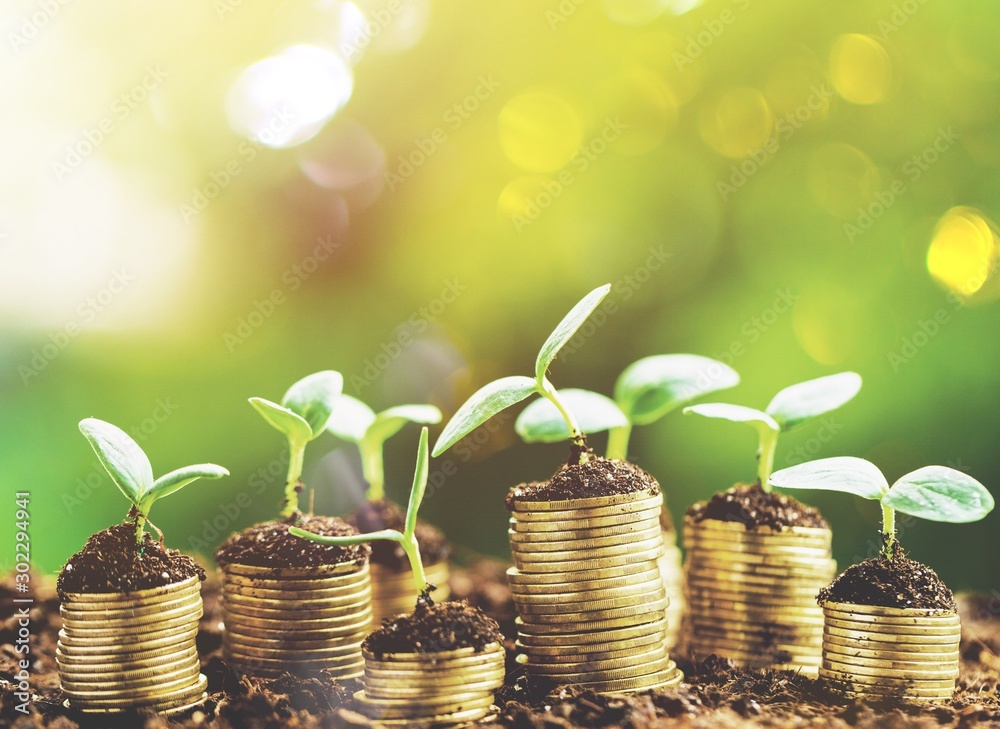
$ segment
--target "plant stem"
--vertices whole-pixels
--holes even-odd
[[[882,503],[882,517],[883,553],[884,557],[891,560],[893,557],[896,546],[895,513],[893,508]]]
[[[428,585],[419,548],[414,533],[404,534],[400,544],[407,556],[412,570],[415,587],[418,596],[426,590]]]
[[[581,464],[588,461],[589,457],[585,439],[581,430],[576,420],[558,396],[557,392],[553,386],[546,379],[539,390],[540,394],[551,402],[557,409],[564,420],[570,433],[570,439],[573,445],[577,446],[581,449],[580,460]]]
[[[629,442],[632,429],[632,424],[627,424],[629,425],[613,428],[609,431],[609,435],[606,455],[607,459],[626,460]]]
[[[367,443],[363,440],[359,445],[361,451],[363,474],[369,486],[367,496],[368,501],[376,501],[384,498],[384,473],[382,445]]]
[[[136,538],[136,544],[141,545],[143,541],[144,526],[146,522],[146,516],[136,509],[135,518],[135,524],[136,528],[135,532]]]
[[[778,431],[766,430],[761,432],[758,454],[758,463],[757,474],[762,490],[766,493],[770,493],[772,489],[769,480],[773,467],[778,435]]]
[[[285,499],[281,513],[283,517],[293,516],[298,507],[298,488],[303,468],[305,445],[289,440],[290,455],[285,494]]]

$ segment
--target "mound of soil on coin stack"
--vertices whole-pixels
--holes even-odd
[[[891,560],[882,556],[866,560],[848,568],[827,587],[822,590],[818,597],[819,603],[836,602],[885,607],[956,610],[956,603],[952,592],[931,568],[907,558],[897,547]]]
[[[828,528],[827,524],[817,510],[798,501],[792,497],[774,492],[765,492],[758,483],[750,484],[738,484],[726,491],[714,495],[707,501],[695,503],[687,511],[687,516],[697,522],[710,519],[722,521],[743,523],[748,530],[762,525],[778,530],[790,527]]]
[[[386,529],[403,530],[405,523],[405,513],[399,505],[387,500],[379,500],[365,503],[354,513],[346,517],[346,521],[363,534]],[[431,525],[418,520],[415,532],[423,563],[427,568],[445,561],[450,557],[451,547],[442,531]],[[397,542],[386,540],[379,540],[371,543],[371,562],[384,566],[395,571],[409,571],[409,561],[404,551]]]
[[[197,575],[201,581],[205,579],[205,571],[189,557],[176,550],[166,548],[148,533],[144,533],[141,547],[136,541],[134,523],[125,522],[92,535],[82,550],[70,557],[59,575],[57,587],[61,596],[71,593],[124,593],[169,585]]]
[[[311,567],[349,562],[363,562],[370,554],[370,548],[365,544],[346,546],[325,545],[292,535],[288,531],[288,526],[298,526],[305,530],[324,536],[342,536],[358,534],[356,530],[344,521],[335,517],[305,515],[298,513],[282,521],[273,521],[257,524],[231,536],[217,550],[214,557],[220,568],[232,563],[253,566],[282,568],[287,567]]]
[[[480,650],[490,643],[503,643],[503,636],[496,621],[464,602],[447,602],[433,605],[421,599],[414,612],[387,620],[364,641],[363,647],[377,656],[389,653],[431,653],[455,650],[470,647]]]
[[[564,465],[547,482],[531,482],[519,485],[508,492],[506,502],[508,509],[513,510],[514,501],[557,501],[650,491],[653,495],[660,494],[659,485],[651,475],[630,462],[594,457],[582,464],[572,463]]]

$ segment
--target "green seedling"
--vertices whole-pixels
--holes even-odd
[[[407,423],[438,424],[443,416],[436,406],[423,404],[400,405],[376,413],[364,403],[344,393],[340,398],[325,428],[342,440],[356,444],[360,452],[364,477],[369,485],[367,496],[369,501],[381,500],[385,497],[384,482],[383,447],[385,442],[401,430]]]
[[[229,475],[228,470],[215,464],[201,464],[189,466],[172,471],[154,480],[150,461],[139,445],[127,434],[116,426],[95,418],[86,418],[79,423],[79,429],[90,444],[102,464],[116,485],[132,505],[129,515],[135,522],[137,544],[141,544],[150,509],[157,500],[174,493],[199,478],[217,479]],[[164,535],[150,521],[150,526],[159,533],[161,542]]]
[[[854,457],[834,457],[809,462],[778,471],[771,476],[771,483],[780,488],[826,490],[843,492],[879,502],[882,510],[882,535],[883,555],[890,560],[894,555],[898,544],[895,528],[895,511],[916,517],[939,522],[964,523],[980,520],[993,510],[995,503],[991,494],[979,481],[957,470],[941,466],[928,466],[904,475],[890,486],[881,471],[869,461]]]
[[[623,371],[615,383],[613,400],[599,393],[576,389],[559,390],[558,394],[569,409],[577,415],[581,427],[587,434],[609,430],[606,458],[626,460],[630,437],[634,426],[651,424],[677,408],[703,395],[736,386],[741,381],[735,370],[716,360],[691,354],[671,354],[646,357],[632,364]],[[525,442],[556,442],[570,437],[565,423],[552,403],[544,398],[531,402],[516,420],[515,429]]]
[[[775,395],[764,411],[743,406],[721,403],[696,404],[685,408],[683,412],[748,424],[757,431],[759,439],[757,476],[762,489],[768,493],[771,489],[770,479],[779,434],[793,429],[816,417],[840,407],[852,399],[860,390],[862,383],[861,375],[851,372],[844,372],[792,385],[782,390]]]
[[[427,582],[415,533],[418,517],[418,512],[426,490],[428,475],[428,428],[423,427],[418,447],[415,472],[406,514],[403,533],[392,529],[382,530],[364,534],[345,536],[322,536],[297,527],[290,527],[289,532],[293,535],[326,545],[347,546],[370,542],[378,539],[398,542],[407,556],[418,595],[425,595],[432,587]]]
[[[262,398],[253,397],[248,400],[267,422],[287,437],[289,448],[289,461],[284,501],[281,512],[283,517],[289,517],[296,513],[306,445],[322,433],[342,392],[343,378],[340,373],[328,370],[312,374],[293,384],[284,395],[280,405]]]
[[[572,337],[610,291],[609,283],[592,291],[574,306],[548,337],[536,357],[534,378],[523,376],[504,377],[482,387],[463,404],[449,421],[435,444],[432,455],[437,457],[472,431],[503,410],[535,394],[539,395],[552,405],[564,422],[565,432],[572,444],[580,450],[580,463],[587,462],[589,456],[583,429],[562,396],[546,377],[548,369],[560,350]]]

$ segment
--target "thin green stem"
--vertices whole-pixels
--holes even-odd
[[[626,460],[627,456],[628,446],[632,429],[632,424],[627,424],[629,425],[613,428],[609,431],[609,435],[606,456],[608,459],[621,460]]]
[[[281,513],[283,517],[293,516],[298,507],[298,489],[303,469],[305,445],[289,440],[290,455],[285,492],[285,499]]]
[[[135,523],[135,529],[136,543],[140,546],[143,542],[144,527],[146,522],[146,516],[136,508]]]
[[[400,543],[409,560],[413,575],[414,582],[418,596],[426,590],[428,585],[418,544],[414,533],[403,534],[403,539]]]
[[[888,559],[892,559],[895,551],[896,545],[895,512],[893,508],[883,503],[881,503],[882,515],[883,555]]]
[[[368,501],[375,501],[383,499],[385,494],[384,485],[384,471],[382,443],[375,444],[362,440],[359,444],[362,460],[362,465],[364,477],[369,486],[367,496]]]
[[[761,430],[759,449],[758,452],[758,462],[757,473],[759,482],[764,492],[769,493],[772,489],[769,480],[772,473],[777,442],[778,432],[771,430]]]
[[[588,461],[589,457],[584,436],[574,416],[570,413],[568,409],[559,397],[555,388],[545,379],[539,389],[540,394],[551,402],[556,407],[560,414],[564,419],[570,434],[570,439],[573,444],[581,449],[580,463],[584,463]]]

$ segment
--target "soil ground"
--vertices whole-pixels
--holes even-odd
[[[885,729],[988,726],[1000,726],[1000,601],[994,596],[957,596],[963,624],[961,675],[955,697],[949,704],[932,708],[908,706],[869,706],[828,696],[821,683],[792,673],[742,670],[714,656],[693,663],[682,647],[674,653],[688,680],[678,688],[613,699],[566,689],[547,695],[526,688],[522,670],[509,655],[507,684],[498,695],[499,712],[480,724],[515,729],[632,729],[756,727],[848,727]],[[361,682],[338,683],[321,674],[306,679],[287,676],[272,681],[237,675],[220,658],[218,586],[212,575],[202,586],[206,608],[198,643],[209,684],[209,699],[200,709],[172,719],[140,713],[115,719],[82,717],[63,708],[53,656],[60,622],[54,585],[43,586],[43,577],[34,575],[35,603],[30,612],[32,662],[30,681],[34,697],[28,717],[17,712],[13,681],[16,670],[14,584],[9,577],[0,586],[0,727],[66,729],[82,727],[117,727],[227,729],[365,727],[371,723],[351,708],[351,697]],[[509,650],[512,646],[514,610],[501,563],[483,562],[454,572],[453,595],[481,608],[500,623]]]

